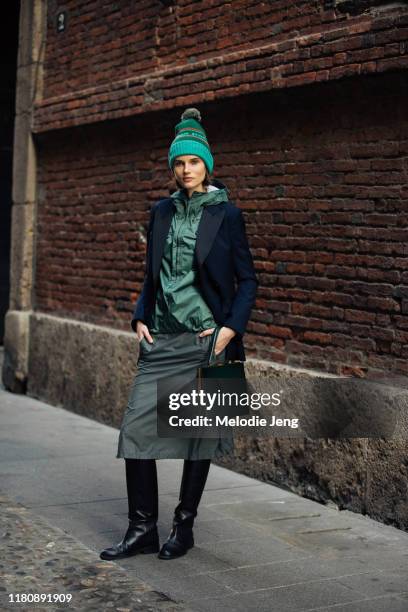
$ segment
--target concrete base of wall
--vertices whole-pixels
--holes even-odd
[[[69,410],[108,424],[119,427],[124,410],[127,405],[129,389],[134,377],[138,355],[138,343],[134,333],[116,331],[111,328],[94,325],[81,321],[35,313],[31,316],[29,371],[27,394],[55,405],[60,405]]]
[[[2,371],[2,381],[6,389],[15,393],[26,393],[28,370],[29,340],[29,331],[31,311],[16,311],[10,310],[5,315],[4,353]]]
[[[237,437],[235,458],[216,461],[221,465],[264,481],[278,484],[306,497],[326,503],[335,503],[341,508],[365,514],[408,531],[408,430],[406,420],[407,410],[403,410],[385,438],[346,438],[341,439],[297,437]],[[133,332],[123,332],[74,320],[39,313],[9,312],[7,316],[3,383],[7,389],[29,395],[108,424],[119,427],[135,372],[138,355],[138,343]],[[319,373],[279,366],[266,361],[248,360],[245,365],[250,381],[255,375],[276,382],[280,388],[293,390],[291,407],[295,413],[306,417],[311,407],[327,402],[327,390],[334,377]],[[403,409],[407,406],[408,391],[400,385],[380,384],[353,379],[356,412],[377,403],[391,414],[397,400]]]
[[[407,500],[408,464],[408,445],[406,440],[371,440],[367,439],[337,440],[324,439],[299,441],[275,438],[267,441],[254,439],[240,438],[236,443],[236,455],[234,460],[217,461],[217,464],[261,480],[278,484],[308,498],[325,503],[334,503],[340,508],[368,515],[372,518],[408,531],[408,504]]]
[[[257,360],[251,360],[245,365],[249,378],[263,376],[280,382],[276,388],[292,389],[291,397],[293,413],[306,417],[318,407],[322,415],[330,404],[329,394],[336,392],[336,401],[349,408],[354,415],[363,413],[376,415],[379,426],[379,435],[366,438],[349,437],[344,433],[334,440],[329,437],[311,438],[255,437],[241,436],[235,439],[235,458],[216,461],[220,465],[261,480],[278,484],[308,498],[325,503],[335,503],[339,508],[361,513],[404,530],[408,530],[408,399],[407,381],[401,377],[378,382],[355,379],[339,379],[322,373],[292,368]]]

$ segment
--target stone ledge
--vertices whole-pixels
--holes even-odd
[[[401,529],[408,531],[408,503],[406,493],[408,474],[407,452],[408,448],[408,386],[406,377],[391,376],[377,381],[330,375],[322,372],[306,370],[261,360],[251,359],[246,365],[247,376],[268,377],[279,382],[280,386],[289,385],[299,390],[295,404],[296,411],[305,414],[310,413],[312,405],[324,407],[324,399],[332,384],[339,385],[346,395],[349,383],[360,393],[352,408],[358,412],[360,399],[367,409],[374,402],[386,417],[393,405],[393,398],[400,402],[400,412],[393,431],[386,437],[354,438],[341,437],[337,439],[325,438],[262,436],[241,436],[235,439],[235,457],[215,461],[219,465],[266,482],[279,485],[307,498],[326,504],[335,503],[339,509],[356,512]]]
[[[32,312],[30,324],[30,343],[27,394],[110,425],[119,426],[128,398],[129,388],[135,375],[138,352],[138,345],[134,333],[122,331],[89,323],[84,321],[37,312]]]

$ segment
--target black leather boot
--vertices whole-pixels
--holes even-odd
[[[157,472],[155,460],[125,459],[128,502],[129,511],[128,515],[129,525],[125,535],[121,542],[102,551],[100,558],[106,560],[114,560],[132,556],[139,553],[156,553],[159,549],[159,541],[157,528],[158,510],[158,495]]]
[[[170,560],[186,554],[188,550],[194,546],[193,530],[192,529],[197,510],[206,482],[210,466],[211,460],[201,460],[195,461],[185,460],[184,463],[182,480],[179,498],[180,502],[175,510],[172,530],[167,540],[162,547],[159,554],[160,559]]]

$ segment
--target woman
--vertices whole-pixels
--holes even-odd
[[[158,380],[182,374],[193,378],[199,366],[207,365],[211,346],[211,335],[218,326],[214,353],[220,361],[246,360],[242,340],[255,298],[257,283],[241,210],[229,201],[227,189],[220,181],[209,179],[213,169],[213,159],[198,109],[186,109],[175,129],[176,135],[169,149],[168,162],[179,189],[168,198],[159,201],[152,207],[147,235],[146,270],[143,288],[135,308],[131,324],[140,342],[138,369],[130,394],[119,437],[117,457],[125,459],[129,525],[122,542],[101,552],[101,558],[111,560],[160,550],[157,528],[158,498],[156,458],[184,458],[183,474],[178,505],[175,510],[171,533],[159,552],[160,559],[174,559],[186,553],[194,544],[192,528],[209,470],[211,459],[234,451],[232,438],[162,438],[157,435],[156,393]]]

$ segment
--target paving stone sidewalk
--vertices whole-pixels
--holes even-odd
[[[154,555],[140,555],[114,563],[100,560],[99,553],[105,547],[119,541],[127,528],[127,502],[123,460],[115,459],[118,430],[26,396],[15,395],[0,389],[0,432],[1,550],[0,610],[36,609],[34,605],[2,604],[10,588],[15,592],[73,592],[73,602],[53,608],[48,604],[38,609],[101,610],[182,610],[209,612],[287,612],[315,611],[340,612],[408,612],[408,534],[360,515],[319,504],[282,489],[212,465],[194,530],[196,545],[185,557],[172,561],[161,561]],[[174,508],[177,504],[182,461],[162,460],[158,462],[160,500],[159,534],[162,541],[167,537]]]
[[[116,564],[98,559],[98,555],[71,536],[28,510],[21,505],[0,494],[0,538],[1,554],[0,571],[1,575],[0,596],[0,610],[43,610],[47,612],[60,609],[80,610],[86,612],[108,610],[123,612],[182,612],[185,608],[177,604],[164,594],[154,590],[147,584]],[[46,603],[24,602],[19,603],[17,599],[24,600],[27,594],[45,595]],[[68,604],[67,596],[71,597]]]

